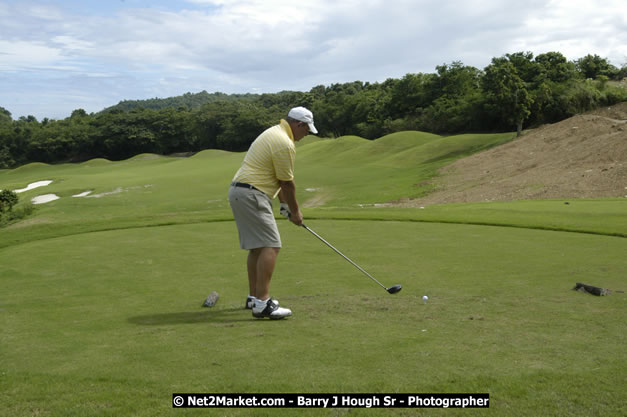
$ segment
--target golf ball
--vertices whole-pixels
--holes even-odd
[[[428,301],[429,297],[425,295],[422,297],[423,301],[426,301],[424,302]]]

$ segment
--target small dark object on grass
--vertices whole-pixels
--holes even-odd
[[[218,301],[219,295],[216,291],[213,291],[206,299],[203,303],[202,306],[205,307],[213,307],[217,302]]]
[[[385,289],[389,292],[387,293],[393,294],[399,292],[402,288],[403,287],[399,284]]]
[[[572,289],[579,291],[585,292],[593,295],[600,296],[605,296],[610,294],[611,290],[598,287],[585,284],[581,283],[576,283],[576,286]]]

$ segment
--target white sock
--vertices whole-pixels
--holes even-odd
[[[266,308],[267,302],[270,299],[263,300],[256,298],[255,299],[255,303],[254,308],[255,310],[260,311],[264,310]]]

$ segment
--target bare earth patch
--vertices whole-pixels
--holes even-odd
[[[330,194],[326,192],[321,188],[309,188],[305,190],[309,193],[317,193],[313,197],[306,200],[303,204],[303,208],[312,208],[319,207],[325,204],[330,198]]]
[[[584,198],[627,197],[627,101],[617,105],[567,119],[561,122],[528,131],[521,137],[501,146],[459,160],[440,171],[441,176],[432,180],[437,191],[423,198],[396,202],[389,205],[408,207],[417,207],[433,204],[492,201],[531,200],[565,198]]]

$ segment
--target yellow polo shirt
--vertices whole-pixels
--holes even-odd
[[[240,168],[235,175],[233,181],[246,183],[254,186],[272,198],[276,197],[280,189],[279,181],[292,181],[294,177],[294,167],[296,151],[295,143],[290,125],[285,120],[281,120],[279,124],[269,128],[259,135],[251,145]]]

